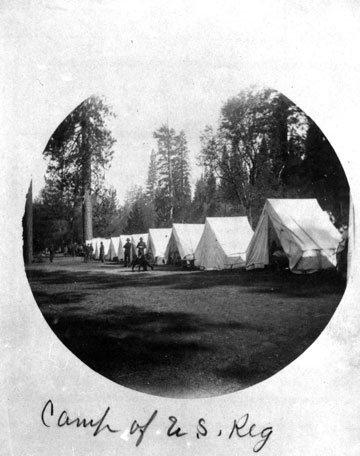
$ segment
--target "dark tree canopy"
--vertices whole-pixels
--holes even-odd
[[[41,193],[35,209],[43,218],[37,222],[39,226],[46,222],[48,229],[47,242],[59,243],[61,237],[64,241],[69,238],[79,243],[87,239],[85,232],[92,232],[92,193],[100,195],[103,191],[104,170],[110,163],[113,153],[112,148],[115,142],[111,132],[107,125],[107,120],[115,115],[101,97],[92,96],[82,103],[64,119],[51,137],[43,153],[48,162],[45,187]],[[89,230],[85,230],[83,226],[90,226]],[[36,234],[37,227],[33,227]],[[79,230],[79,219],[81,226]]]
[[[121,231],[120,227],[121,225],[121,216],[118,203],[116,190],[113,188],[107,189],[105,188],[95,196],[95,200],[93,206],[93,223],[94,237],[103,237],[108,238],[120,235]]]
[[[349,203],[349,185],[345,173],[337,156],[331,145],[316,124],[311,121],[309,127],[305,143],[304,176],[308,182],[310,190],[318,199],[323,209],[333,214],[338,224],[348,223]]]
[[[338,218],[344,211],[349,193],[346,179],[335,153],[326,139],[318,128],[302,111],[283,95],[275,90],[251,88],[230,99],[223,105],[218,128],[206,127],[201,136],[201,145],[200,162],[206,173],[213,172],[218,186],[223,196],[233,207],[234,215],[248,215],[251,224],[255,227],[266,198],[316,197],[326,210],[333,212]],[[336,189],[331,189],[331,179],[324,180],[325,170],[337,179]]]
[[[47,172],[65,189],[75,196],[81,195],[89,186],[94,192],[100,187],[103,179],[103,170],[109,163],[113,154],[112,148],[115,142],[111,132],[107,126],[106,120],[115,115],[100,96],[92,96],[84,101],[68,115],[55,131],[44,150],[44,157],[49,160]]]

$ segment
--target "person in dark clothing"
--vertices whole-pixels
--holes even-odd
[[[55,252],[54,246],[52,244],[49,248],[49,258],[51,263],[52,263],[54,258]]]
[[[105,252],[105,248],[104,247],[103,242],[101,242],[100,245],[99,257],[101,262],[104,263]]]
[[[88,244],[84,243],[84,248],[83,246],[84,254],[84,262],[89,262],[90,249]]]
[[[140,240],[138,244],[137,245],[138,253],[138,257],[140,257],[144,256],[145,251],[146,247],[147,247],[145,242],[144,242],[142,237],[140,237]]]
[[[127,238],[127,241],[124,246],[124,267],[130,266],[130,254],[132,246],[132,245],[129,238]]]

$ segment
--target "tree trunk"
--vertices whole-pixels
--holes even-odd
[[[91,183],[91,154],[90,145],[88,139],[87,123],[87,119],[84,118],[81,125],[82,129],[82,139],[81,143],[82,153],[82,166],[83,196],[83,243],[93,238],[92,217]]]
[[[26,201],[24,219],[24,231],[23,236],[24,246],[23,251],[24,257],[24,261],[26,265],[30,265],[33,260],[33,215],[32,192],[32,181],[31,181],[28,192],[26,197]]]
[[[167,158],[168,162],[169,180],[169,189],[170,209],[170,213],[169,218],[170,216],[170,222],[174,221],[173,220],[174,205],[173,184],[173,178],[172,169],[171,158],[170,137],[169,127],[167,127]]]
[[[89,240],[93,239],[92,218],[92,205],[91,194],[89,189],[88,189],[84,191],[83,210],[83,241],[84,243]]]

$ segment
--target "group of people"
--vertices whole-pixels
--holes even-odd
[[[83,245],[79,244],[76,242],[72,242],[70,241],[62,248],[64,256],[81,256],[85,254],[85,250],[86,246],[85,244]]]
[[[131,265],[131,256],[132,244],[129,238],[127,238],[126,242],[124,245],[124,267],[127,267]],[[147,247],[142,237],[140,237],[139,241],[136,247],[138,253],[138,257],[141,258],[144,256]]]
[[[131,256],[132,244],[129,237],[124,245],[124,266],[127,267],[131,265]],[[94,251],[93,247],[91,243],[84,245],[84,262],[88,262],[94,260]],[[138,253],[138,257],[143,257],[147,247],[141,236],[136,248]],[[105,261],[105,248],[103,243],[101,240],[99,250],[99,259],[103,264]]]
[[[88,262],[93,260],[93,257],[94,251],[93,247],[91,243],[87,244],[84,244],[84,262]]]

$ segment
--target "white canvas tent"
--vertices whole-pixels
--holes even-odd
[[[275,243],[282,248],[288,258],[290,270],[295,273],[308,273],[323,269],[327,269],[336,266],[336,250],[341,238],[340,234],[331,222],[327,213],[322,210],[316,199],[268,199],[266,202],[253,237],[248,248],[246,265],[246,269],[262,268],[269,263],[269,254],[270,246]]]
[[[172,232],[170,238],[167,248],[165,252],[165,256],[168,260],[168,262],[175,263],[179,260],[193,260],[196,248],[200,240],[204,228],[204,224],[173,224]]]
[[[106,237],[103,241],[104,246],[105,258],[107,260],[111,259],[110,258],[110,252],[111,238],[107,239]]]
[[[131,237],[131,241],[133,245],[132,254],[137,254],[138,253],[136,247],[138,244],[140,240],[141,237],[145,243],[147,247],[144,252],[145,253],[147,252],[148,244],[148,233],[144,233],[142,234],[133,234]]]
[[[253,231],[248,221],[247,217],[210,217],[206,219],[204,230],[199,243],[195,252],[195,266],[207,269],[221,269],[245,267],[246,253],[247,248],[253,235]]]
[[[111,261],[116,257],[120,258],[119,257],[120,238],[120,236],[116,237],[111,237],[110,242],[109,250],[108,255],[108,259]]]
[[[158,229],[149,229],[148,246],[148,253],[151,253],[154,259],[155,263],[159,265],[167,263],[167,258],[165,255],[168,243],[169,243],[172,231],[172,228],[160,228]]]
[[[93,248],[93,258],[98,259],[99,257],[99,250],[97,240],[98,242],[98,238],[94,238],[89,241]]]

